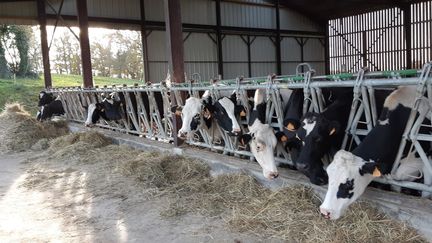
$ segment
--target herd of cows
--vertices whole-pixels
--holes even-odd
[[[304,94],[302,89],[288,90],[281,90],[284,110],[284,128],[279,131],[266,123],[265,115],[268,108],[265,89],[257,89],[249,100],[249,108],[238,104],[236,93],[226,93],[215,101],[207,90],[200,98],[190,96],[183,106],[172,107],[171,113],[182,117],[182,125],[177,135],[181,138],[190,138],[200,129],[210,130],[217,125],[231,136],[236,136],[239,145],[247,145],[262,169],[264,176],[270,180],[279,176],[275,156],[276,144],[282,144],[284,149],[290,154],[295,167],[309,178],[311,183],[318,185],[328,184],[328,190],[320,209],[323,216],[329,219],[337,219],[343,215],[346,210],[365,190],[375,177],[390,174],[396,157],[402,136],[416,98],[416,86],[401,86],[394,90],[383,90],[375,92],[377,107],[380,114],[377,124],[352,151],[341,150],[353,98],[352,89],[338,88],[324,89],[322,99],[327,107],[320,113],[309,112],[303,115]],[[113,93],[104,96],[102,101],[84,107],[87,111],[86,126],[93,126],[101,118],[107,121],[116,121],[124,119],[125,102],[121,93]],[[48,119],[54,115],[61,115],[65,113],[60,98],[43,91],[39,95],[39,111],[37,117],[40,121]],[[398,169],[399,179],[412,180],[422,174],[423,164],[420,158],[407,149],[404,154],[405,158]],[[242,132],[241,118],[247,120],[247,132]],[[333,158],[327,167],[323,162],[324,158]],[[423,143],[424,150],[429,151],[430,143]],[[162,97],[156,97],[158,105],[163,104]],[[420,107],[419,112],[427,112],[427,107]],[[219,136],[212,132],[213,136]]]

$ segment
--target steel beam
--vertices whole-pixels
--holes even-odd
[[[221,30],[221,19],[220,4],[221,0],[216,0],[216,35],[217,39],[216,44],[217,42],[218,61],[218,70],[219,76],[220,74],[223,79],[224,72],[223,71],[223,59],[222,42],[223,40]]]
[[[52,86],[52,82],[50,66],[49,54],[49,50],[47,38],[46,21],[45,0],[37,0],[38,19],[40,27],[41,45],[44,73],[44,78],[45,88],[51,88]]]
[[[277,73],[277,75],[281,75],[282,71],[281,60],[281,44],[280,25],[280,5],[279,0],[276,0],[275,2],[276,20],[276,38],[275,42],[276,52]]]
[[[183,35],[181,16],[180,0],[164,0],[164,9],[166,28],[166,41],[168,57],[169,67],[169,71],[172,75],[173,82],[178,83],[185,83],[184,70],[184,58]],[[178,139],[177,135],[179,129],[181,125],[181,119],[178,115],[174,115],[173,128],[174,145],[178,146],[180,145],[182,141]],[[176,100],[173,96],[171,100],[176,106]],[[181,97],[184,100],[183,94]]]
[[[83,82],[84,88],[89,88],[93,87],[92,70],[91,59],[89,39],[88,32],[88,17],[87,4],[87,0],[76,0],[77,6],[78,19],[78,23],[80,30],[80,42],[81,56],[83,76]]]
[[[143,58],[144,83],[148,82],[150,79],[150,70],[148,56],[147,34],[147,28],[145,19],[145,5],[144,0],[140,0],[140,6],[141,26],[140,24],[141,30],[142,52]]]

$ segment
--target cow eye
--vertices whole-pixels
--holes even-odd
[[[259,143],[257,143],[256,146],[256,150],[259,152],[264,150],[265,148],[265,144]]]

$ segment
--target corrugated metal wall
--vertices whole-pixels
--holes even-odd
[[[277,72],[276,53],[276,48],[273,37],[250,33],[244,33],[224,35],[222,43],[223,55],[224,78],[232,78],[240,76],[263,76]],[[227,0],[221,2],[221,26],[272,29],[276,29],[276,10],[270,1],[263,0]],[[206,33],[184,33],[185,63],[185,70],[188,76],[194,73],[200,73],[203,80],[216,77],[219,73],[217,59],[217,46],[215,42],[216,38],[215,34],[211,34],[212,38]],[[87,0],[89,17],[95,17],[140,20],[140,0]],[[165,78],[168,66],[164,31],[154,30],[148,36],[149,67],[150,80],[157,81]],[[214,0],[181,0],[182,23],[206,25],[216,25],[216,5]],[[290,30],[321,31],[318,25],[305,17],[295,12],[285,8],[280,8],[281,29]],[[299,53],[301,49],[296,41],[288,40],[286,36],[282,41],[282,73],[292,73],[293,68],[302,60]],[[163,0],[144,0],[146,21],[164,21],[164,11]],[[308,43],[306,48],[311,48],[310,53],[306,52],[303,60],[317,61],[316,65],[323,65],[316,70],[324,70],[323,60],[324,48]],[[76,15],[76,0],[65,0],[62,11],[63,15]],[[0,8],[0,14],[3,12],[7,13],[10,5],[15,5],[20,3],[1,3]],[[32,15],[36,18],[36,3],[33,9],[23,9],[25,15]],[[57,11],[62,0],[49,0]],[[47,5],[47,13],[54,15],[54,11]],[[123,28],[123,25],[115,25],[109,24],[115,28]],[[127,26],[130,28],[138,30],[140,26]],[[248,39],[252,42],[248,45],[244,40]]]
[[[429,2],[425,2],[411,5],[411,20],[412,52],[413,68],[421,68],[423,64],[427,62],[432,60],[432,1],[427,1]]]

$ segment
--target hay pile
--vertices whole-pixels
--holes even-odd
[[[134,160],[126,161],[117,165],[116,169],[125,175],[132,176],[144,187],[156,187],[168,197],[169,205],[160,215],[167,217],[177,217],[189,212],[198,213],[209,216],[221,215],[231,230],[252,233],[261,238],[283,240],[295,242],[426,242],[415,231],[403,223],[392,220],[366,203],[355,203],[344,217],[336,221],[327,220],[320,216],[319,207],[321,200],[309,187],[297,186],[274,191],[265,188],[252,177],[245,174],[235,174],[221,175],[214,178],[210,177],[208,166],[203,162],[182,157],[151,152],[138,155]]]
[[[49,139],[64,135],[69,132],[66,121],[40,123],[27,112],[23,107],[23,106],[17,103],[6,104],[5,109],[0,115],[0,151],[4,152],[13,151],[24,151],[29,149],[41,139]]]

